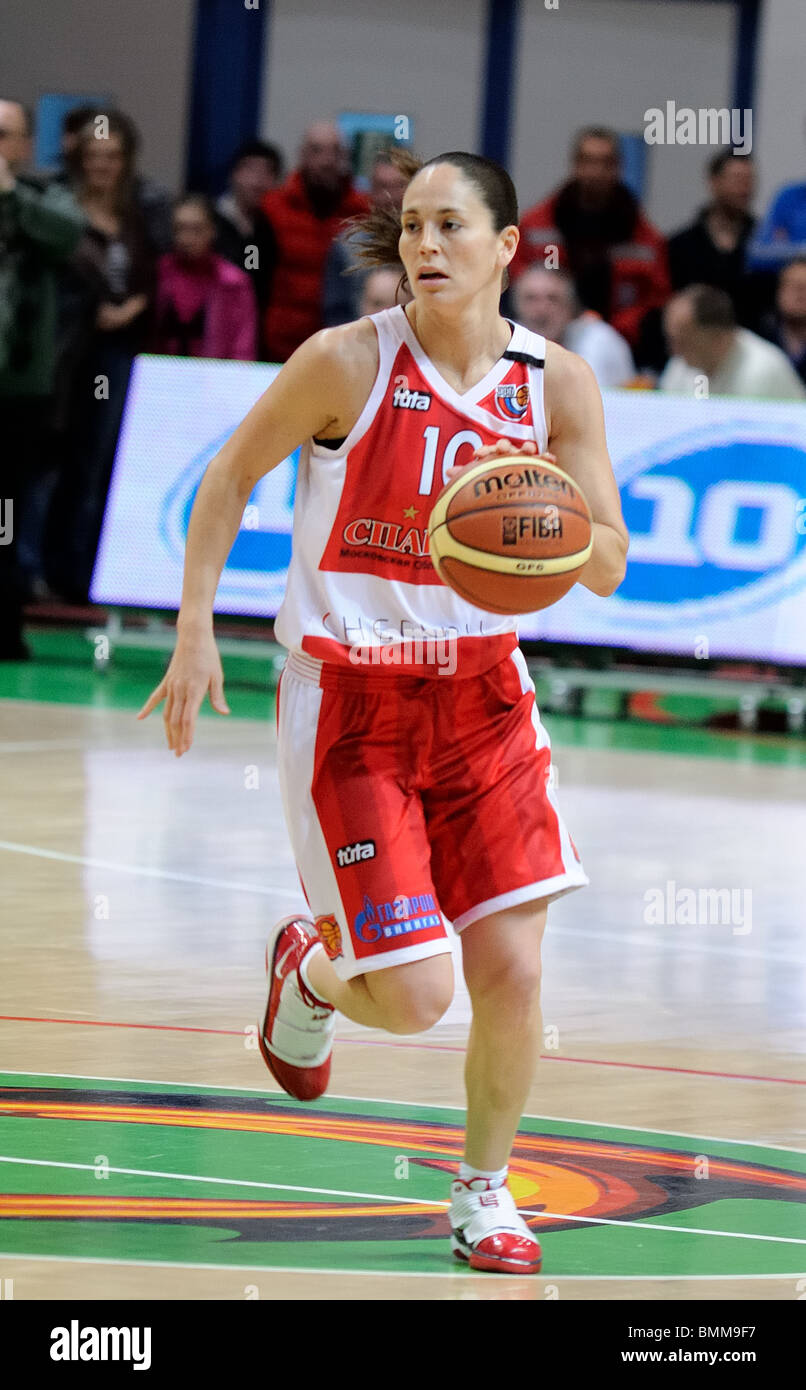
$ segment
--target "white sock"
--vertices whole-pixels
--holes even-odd
[[[327,1006],[331,1002],[326,1000],[313,988],[310,980],[307,967],[312,957],[320,951],[324,951],[324,945],[320,942],[316,942],[306,953],[299,965],[299,972],[306,987],[313,997],[320,1003]]]
[[[497,1171],[478,1170],[462,1161],[459,1171],[459,1179],[465,1182],[470,1182],[475,1179],[483,1179],[488,1181],[493,1189],[505,1185],[508,1173],[508,1165]]]

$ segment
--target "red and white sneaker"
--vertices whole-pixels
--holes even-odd
[[[299,968],[302,961],[321,940],[312,921],[300,916],[282,919],[273,929],[266,949],[266,966],[269,988],[267,1006],[259,1033],[259,1048],[269,1070],[286,1092],[298,1100],[314,1100],[326,1092],[330,1076],[335,1014],[334,1006],[317,999],[305,984]]]
[[[518,1213],[513,1197],[506,1185],[492,1188],[486,1179],[478,1178],[466,1181],[457,1178],[453,1181],[451,1191],[450,1221],[452,1233],[451,1246],[456,1257],[469,1263],[474,1269],[512,1274],[535,1274],[540,1272],[542,1257],[541,1247],[535,1236]]]

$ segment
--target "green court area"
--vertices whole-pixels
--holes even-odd
[[[540,675],[536,681],[538,703],[554,745],[720,758],[735,761],[806,767],[806,739],[785,733],[752,734],[729,727],[708,727],[705,722],[729,714],[730,700],[688,695],[664,695],[652,702],[653,719],[618,718],[619,700],[616,691],[588,691],[584,718],[553,712],[548,705],[547,683]],[[0,663],[0,699],[17,699],[137,712],[164,674],[171,653],[133,646],[116,648],[105,670],[96,669],[93,646],[81,628],[31,628],[25,634],[34,657],[33,661]],[[276,674],[270,658],[258,659],[225,653],[222,658],[228,699],[233,718],[273,719]],[[199,717],[220,719],[205,700]]]
[[[448,1245],[448,1185],[462,1152],[464,1113],[455,1109],[327,1097],[307,1106],[272,1093],[149,1082],[0,1073],[0,1255],[4,1258],[31,1256],[296,1269],[448,1274],[457,1269]],[[806,1153],[729,1141],[526,1117],[517,1136],[510,1165],[510,1186],[523,1214],[542,1241],[544,1276],[633,1276],[796,1275],[804,1269],[806,1246]]]

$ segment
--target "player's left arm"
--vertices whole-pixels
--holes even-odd
[[[601,394],[592,370],[583,359],[549,342],[546,355],[545,393],[550,452],[556,457],[557,465],[578,483],[588,502],[593,520],[593,551],[590,559],[580,572],[578,581],[598,595],[607,597],[619,587],[625,575],[629,535],[623,519],[620,497],[608,452]]]

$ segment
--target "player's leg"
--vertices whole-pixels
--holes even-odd
[[[441,746],[450,750],[450,765],[433,778],[424,797],[434,883],[444,910],[462,939],[464,971],[474,1008],[466,1065],[468,1116],[466,1157],[450,1193],[454,1252],[478,1268],[530,1273],[540,1269],[540,1245],[517,1211],[506,1182],[509,1155],[540,1051],[540,948],[548,901],[588,881],[560,813],[550,774],[550,744],[534,703],[534,689],[520,651],[474,682],[464,682],[452,709],[446,701]]]
[[[535,1072],[542,1044],[541,981],[541,945],[548,910],[544,899],[504,910],[472,923],[462,934],[463,970],[473,1009],[465,1070],[467,1098],[466,1163],[478,1170],[497,1171],[506,1166]]]
[[[546,921],[546,900],[542,899],[506,909],[477,920],[462,933],[463,968],[474,1011],[466,1061],[467,1117],[465,1159],[452,1185],[450,1214],[453,1252],[476,1268],[507,1273],[538,1273],[543,1258],[539,1242],[520,1215],[506,1183],[509,1156],[540,1054],[542,1027],[540,1000],[540,945]]]
[[[329,1078],[335,1008],[362,1025],[403,1033],[427,1029],[442,1015],[453,994],[451,943],[430,875],[430,853],[421,798],[413,785],[415,757],[401,713],[401,701],[391,689],[365,688],[364,682],[316,682],[300,662],[290,660],[283,673],[278,706],[278,774],[287,828],[310,914],[276,924],[267,949],[269,996],[259,1036],[261,1054],[278,1082],[301,1100],[323,1094]]]
[[[448,953],[372,972],[345,981],[340,979],[325,952],[321,950],[306,962],[306,974],[316,995],[330,1003],[348,1018],[365,1026],[402,1034],[418,1033],[432,1027],[444,1014],[453,996],[454,984],[452,956]]]

